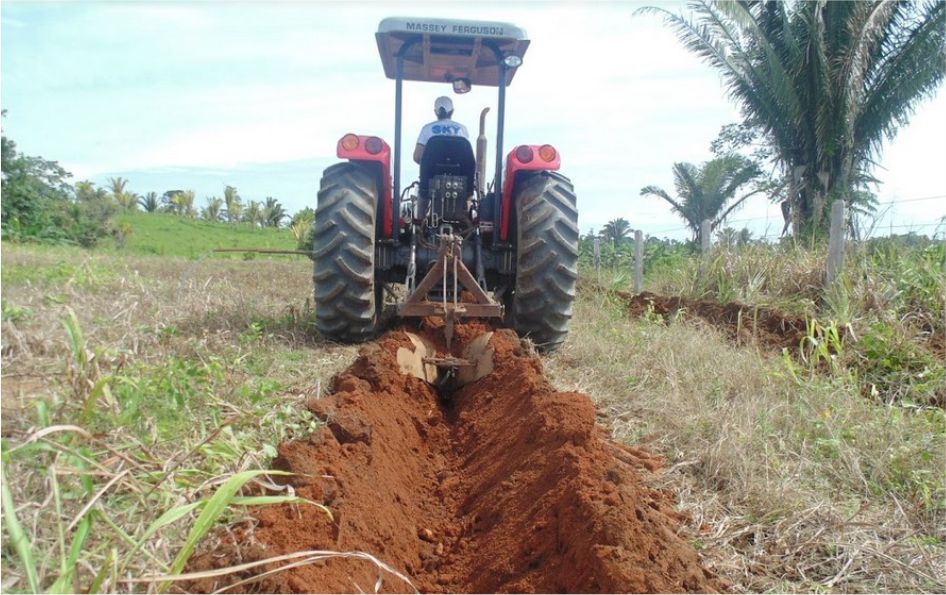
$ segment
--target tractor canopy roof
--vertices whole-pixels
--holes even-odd
[[[499,62],[506,56],[515,55],[522,59],[529,44],[525,30],[509,23],[447,19],[398,17],[389,17],[380,22],[376,38],[386,77],[396,79],[396,63],[399,52],[404,51],[402,78],[408,80],[449,83],[458,79],[466,79],[474,85],[499,86]],[[508,85],[516,72],[516,68],[507,68],[506,85]]]

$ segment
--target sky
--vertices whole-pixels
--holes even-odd
[[[88,179],[103,185],[113,176],[127,177],[132,192],[194,189],[201,206],[207,196],[221,196],[225,184],[235,185],[245,201],[274,196],[292,213],[315,203],[321,171],[334,162],[336,141],[347,132],[378,135],[394,143],[394,82],[384,76],[374,37],[380,20],[391,15],[507,21],[525,28],[532,42],[507,93],[506,152],[519,143],[555,145],[562,156],[562,172],[575,183],[583,232],[621,216],[649,235],[686,238],[682,222],[660,198],[639,196],[641,187],[654,184],[673,192],[671,167],[675,161],[702,162],[712,157],[708,147],[723,125],[741,119],[714,70],[691,55],[657,17],[633,14],[636,8],[656,2],[248,2],[29,2],[4,0],[0,8],[0,103],[7,112],[2,128],[23,153],[58,161],[79,180]],[[941,87],[936,96],[920,105],[910,124],[887,144],[879,162],[880,231],[943,233],[946,214],[946,150],[946,92]],[[433,119],[433,100],[441,94],[454,98],[455,116],[475,135],[481,108],[493,106],[486,125],[491,154],[494,149],[496,88],[479,88],[458,97],[445,85],[407,81],[404,96],[404,180],[416,179],[417,171],[409,157],[421,125]],[[753,197],[729,218],[734,228],[748,227],[756,236],[777,235],[781,228],[780,210],[762,197]],[[684,11],[683,2],[660,2],[668,11]]]

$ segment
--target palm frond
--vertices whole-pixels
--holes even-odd
[[[741,206],[750,197],[764,192],[764,189],[756,189],[738,198],[724,211],[716,218],[713,228],[717,227],[721,223],[735,210]]]
[[[700,170],[692,164],[684,162],[674,163],[672,170],[674,178],[674,183],[678,195],[683,198],[684,204],[700,202],[702,195],[702,187],[700,179]]]
[[[853,2],[852,13],[848,26],[851,30],[852,41],[842,54],[839,74],[843,83],[842,89],[845,94],[846,110],[855,114],[862,100],[866,87],[865,82],[871,67],[876,60],[878,48],[882,43],[888,30],[888,26],[901,4],[891,0],[881,0],[873,2]]]
[[[854,141],[864,157],[877,153],[884,138],[891,138],[900,127],[905,124],[919,102],[930,96],[946,75],[946,55],[943,50],[946,33],[946,2],[934,1],[924,6],[923,13],[917,24],[906,32],[891,51],[894,56],[886,61],[872,86],[854,130]]]
[[[673,211],[682,216],[687,223],[692,227],[692,223],[687,216],[687,211],[684,205],[673,198],[664,190],[656,186],[651,185],[643,188],[640,193],[642,196],[647,195],[653,195],[661,198],[668,202],[671,206]]]
[[[765,71],[753,66],[753,71],[757,73],[757,80],[767,82],[772,96],[788,114],[794,115],[798,113],[799,105],[791,71],[791,65],[784,62],[785,52],[779,52],[781,27],[771,27],[775,20],[771,18],[771,10],[766,12],[765,27],[752,12],[752,6],[766,6],[766,3],[750,4],[745,2],[721,1],[715,4],[721,13],[742,27],[745,32],[744,37],[752,40],[764,54],[764,60],[759,61],[759,66],[765,66]],[[725,30],[719,14],[707,12],[713,23],[719,25]],[[771,5],[784,12],[784,3],[776,3]]]
[[[689,5],[693,11],[704,16],[705,24],[698,24],[661,8],[653,7],[645,7],[637,10],[634,14],[658,14],[676,32],[678,37],[688,49],[705,60],[712,66],[720,71],[726,83],[730,97],[742,105],[747,116],[759,111],[766,113],[778,113],[778,105],[768,93],[764,81],[738,42],[738,35],[725,24],[722,18],[706,2],[694,2]]]

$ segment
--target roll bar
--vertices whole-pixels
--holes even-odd
[[[417,35],[404,42],[397,53],[395,67],[395,121],[393,189],[393,212],[395,217],[400,218],[399,204],[401,187],[402,114],[403,63],[405,54],[414,46],[422,42],[423,36]],[[498,106],[496,140],[496,153],[493,191],[500,192],[502,188],[503,144],[507,77],[509,69],[504,62],[504,55],[498,44],[484,39],[483,45],[493,51],[498,63]]]

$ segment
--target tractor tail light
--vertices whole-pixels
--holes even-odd
[[[383,147],[383,144],[380,138],[374,137],[369,137],[365,142],[365,150],[370,154],[375,155],[381,152]]]
[[[532,161],[534,157],[532,148],[526,145],[521,145],[516,149],[515,153],[516,157],[520,162],[524,163],[528,163]]]
[[[353,134],[347,134],[341,138],[340,144],[344,150],[350,151],[355,150],[359,145],[359,139],[357,135]]]
[[[556,152],[555,148],[550,145],[546,144],[539,148],[539,155],[542,160],[546,162],[552,162],[556,157]]]

